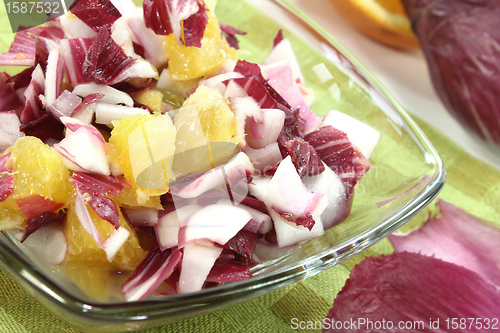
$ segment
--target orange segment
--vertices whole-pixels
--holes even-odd
[[[146,253],[140,245],[139,239],[136,233],[128,224],[124,217],[120,214],[120,225],[128,230],[130,234],[125,244],[121,247],[113,261],[109,262],[103,249],[97,246],[94,240],[83,228],[75,213],[74,206],[70,204],[67,217],[64,223],[64,230],[68,244],[68,249],[65,260],[61,267],[68,278],[88,295],[100,301],[110,301],[113,296],[121,294],[119,287],[130,273],[143,259]],[[104,240],[115,230],[110,223],[99,218],[92,208],[88,210],[94,224]]]
[[[202,48],[192,47],[188,47],[178,44],[173,33],[165,37],[165,44],[167,55],[169,58],[168,70],[171,77],[176,80],[187,80],[200,78],[211,73],[223,64],[227,60],[236,57],[236,50],[230,46],[225,39],[221,37],[221,31],[217,20],[214,15],[212,10],[207,11],[209,20],[202,40]]]
[[[37,138],[28,136],[18,139],[14,146],[10,147],[7,151],[12,153],[8,163],[13,163],[14,183],[14,192],[12,196],[17,199],[35,195],[39,195],[59,203],[66,203],[70,195],[72,187],[69,181],[70,173],[64,164],[60,156],[47,145]]]
[[[339,13],[351,24],[366,35],[380,42],[392,47],[400,49],[409,49],[418,48],[420,44],[417,36],[413,33],[410,22],[407,16],[401,0],[330,0]]]
[[[72,186],[69,180],[71,174],[64,164],[60,156],[47,145],[37,138],[28,136],[18,139],[15,144],[7,149],[3,154],[12,153],[6,165],[13,170],[13,180],[14,191],[6,200],[0,203],[0,229],[20,229],[26,220],[19,209],[15,200],[28,197],[35,195],[39,195],[58,203],[66,204],[72,195]]]
[[[162,103],[163,99],[163,95],[159,90],[155,89],[148,89],[134,96],[134,100],[139,103],[148,106],[152,111],[157,112],[161,112],[163,111],[163,107]]]
[[[176,130],[170,117],[167,115],[153,114],[155,115],[137,115],[114,122],[109,143],[119,148],[119,165],[128,183],[132,185],[136,193],[136,202],[140,205],[144,205],[154,196],[159,196],[168,192],[168,181],[172,180],[171,170],[175,146],[175,140]]]
[[[183,104],[184,107],[195,105],[198,113],[199,120],[207,142],[228,142],[232,141],[235,131],[235,122],[234,115],[230,108],[228,103],[218,90],[201,85],[197,89]]]
[[[104,250],[98,246],[92,236],[85,231],[77,217],[73,205],[71,205],[68,210],[67,218],[64,223],[64,230],[68,244],[68,250],[65,261],[70,262],[83,264],[89,267],[95,265],[102,268],[111,268],[117,270],[132,270],[140,263],[146,253],[141,247],[136,233],[130,226],[121,213],[119,221],[120,225],[128,230],[130,234],[126,242],[119,250],[112,262],[108,261]],[[92,209],[88,209],[90,215],[94,224],[104,240],[116,229],[110,223],[100,218]]]

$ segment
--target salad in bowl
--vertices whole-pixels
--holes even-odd
[[[292,8],[264,0],[182,1],[145,1],[139,8],[131,1],[75,1],[67,15],[43,25],[19,32],[8,50],[0,56],[0,64],[10,66],[0,79],[2,115],[0,221],[0,266],[42,304],[80,330],[101,331],[129,330],[169,323],[267,293],[320,272],[374,244],[408,221],[436,196],[444,183],[444,171],[436,152],[414,122],[364,68],[316,25],[312,33],[303,24],[308,19]]]
[[[106,297],[107,285],[118,276],[126,278],[120,287],[126,301],[140,300],[151,296],[193,292],[222,283],[233,282],[252,277],[251,269],[265,261],[259,253],[279,257],[283,250],[323,234],[324,230],[340,223],[349,215],[356,183],[370,168],[369,157],[381,137],[378,131],[338,111],[332,111],[324,118],[317,117],[310,109],[315,93],[307,87],[289,40],[279,31],[269,54],[260,64],[240,60],[237,36],[246,32],[219,22],[213,12],[214,4],[209,1],[186,1],[179,4],[167,1],[145,1],[142,8],[129,1],[79,1],[73,3],[67,14],[47,24],[18,33],[8,53],[2,55],[3,64],[29,66],[14,77],[3,74],[3,88],[11,97],[0,116],[9,129],[3,133],[0,229],[17,231],[20,242],[40,252],[49,264],[58,265],[76,284],[96,298]]]

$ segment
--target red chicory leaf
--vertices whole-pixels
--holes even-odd
[[[178,1],[170,0],[144,0],[143,5],[144,15],[146,27],[151,29],[158,35],[168,35],[173,33],[178,43],[187,46],[201,47],[201,41],[208,21],[207,8],[202,0],[182,0]]]
[[[25,100],[26,100],[24,108],[20,115],[20,119],[22,123],[26,123],[38,119],[44,111],[44,106],[39,96],[44,94],[45,86],[45,78],[43,70],[40,65],[37,65],[33,71],[30,82],[24,93]]]
[[[245,35],[246,33],[245,31],[241,30],[229,25],[219,22],[219,24],[221,31],[221,35],[226,38],[227,41],[230,46],[236,49],[239,49],[239,43],[237,38],[236,35]]]
[[[230,249],[239,254],[245,258],[249,260],[252,258],[256,245],[259,236],[255,233],[247,230],[242,229],[232,238],[224,245],[224,249]]]
[[[44,142],[50,139],[54,139],[57,141],[61,141],[64,137],[64,125],[51,115],[50,113],[43,111],[40,117],[28,122],[21,125],[20,130],[28,136],[34,136],[39,138]]]
[[[291,156],[294,165],[300,177],[311,176],[317,175],[324,171],[325,167],[320,158],[313,147],[307,142],[303,140],[290,140],[286,142],[285,147],[287,154],[287,156]]]
[[[274,40],[273,41],[273,47],[275,47],[284,39],[283,34],[283,33],[282,29],[280,29],[277,34]]]
[[[280,104],[291,110],[290,106],[282,97],[263,77],[260,66],[257,64],[248,62],[243,60],[239,60],[236,65],[234,71],[240,73],[246,77],[233,80],[240,85],[249,95],[255,99],[261,108],[277,108]]]
[[[50,213],[55,212],[62,208],[65,204],[55,202],[40,195],[33,195],[28,197],[17,199],[16,202],[20,210],[25,216],[28,220],[39,216],[44,213]]]
[[[13,175],[11,174],[12,170],[6,167],[7,161],[11,155],[11,153],[8,153],[0,157],[0,202],[5,200],[12,194],[14,189],[13,186]]]
[[[84,194],[86,194],[86,201],[100,218],[109,222],[114,226],[117,231],[120,226],[119,221],[120,216],[119,215],[118,209],[114,201],[105,196],[109,194],[116,195],[123,187],[121,183],[112,177],[96,174],[88,174],[75,171],[71,179],[72,184],[76,187]]]
[[[500,318],[500,292],[496,286],[485,280],[476,273],[463,267],[434,258],[407,252],[378,257],[369,257],[354,267],[343,289],[337,296],[325,322],[323,333],[336,332],[402,332],[398,327],[399,323],[411,322],[411,327],[404,332],[451,332],[451,318]],[[479,325],[457,327],[453,332],[484,332]],[[335,323],[346,323],[356,322],[356,327],[349,326],[344,330],[336,328]],[[382,321],[386,322],[386,329],[381,329]],[[389,321],[393,325],[391,329],[387,329]]]
[[[500,229],[488,225],[471,216],[459,208],[442,200],[439,200],[440,216],[431,219],[421,228],[406,236],[390,235],[389,239],[397,252],[412,252],[435,257],[467,268],[476,272],[488,281],[500,286],[500,234]]]
[[[135,59],[132,58],[126,55],[124,50],[115,42],[111,36],[111,31],[105,27],[101,29],[90,47],[83,66],[83,70],[84,76],[87,81],[92,81],[99,84],[112,85],[118,83],[120,74],[128,68],[134,63]]]
[[[111,176],[107,176],[98,174],[92,174],[80,172],[74,172],[72,176],[71,181],[75,186],[78,186],[82,189],[100,193],[106,195],[117,195],[123,188],[122,183],[115,178]]]
[[[34,67],[29,67],[27,68],[21,72],[13,76],[8,78],[5,83],[11,83],[14,85],[12,86],[14,90],[18,90],[24,88],[25,88],[29,85]]]
[[[60,41],[61,52],[68,77],[69,82],[71,85],[75,85],[88,82],[84,74],[84,65],[87,54],[94,40],[95,39],[89,38],[76,38],[74,39],[64,39]]]
[[[500,73],[499,69],[500,49],[500,32],[498,25],[500,14],[500,3],[496,0],[402,0],[411,21],[413,29],[420,40],[434,87],[441,100],[449,112],[467,128],[489,142],[500,143]]]
[[[44,39],[48,39],[56,41],[61,40],[64,36],[64,31],[59,21],[54,20],[39,26],[17,32],[13,41],[10,46],[9,51],[0,55],[0,65],[29,66],[35,65],[36,41],[38,37],[43,37]]]
[[[122,16],[118,10],[110,0],[78,0],[73,3],[69,9],[72,14],[76,16],[96,32],[99,32],[102,27],[110,27],[116,20]]]
[[[24,231],[24,234],[21,240],[21,244],[33,233],[41,228],[46,226],[50,223],[57,221],[62,221],[66,216],[66,212],[62,210],[56,212],[51,212],[43,213],[33,218],[27,220]]]
[[[5,73],[0,73],[0,111],[14,111],[19,114],[23,108],[23,104],[19,99],[16,94],[15,89],[13,84],[9,84],[10,77]]]
[[[290,222],[294,223],[298,226],[302,226],[310,230],[312,229],[315,223],[315,222],[311,214],[300,215],[296,215],[292,213],[288,212],[285,212],[273,206],[271,209],[277,214],[284,219]]]
[[[151,250],[146,257],[137,267],[128,279],[122,285],[121,289],[127,300],[130,301],[144,299],[153,293],[158,286],[174,272],[181,262],[182,252],[176,248],[172,251],[168,250],[161,251],[158,247],[151,249]]]
[[[206,12],[207,10],[203,2],[199,0],[198,4],[199,8],[197,12],[184,20],[183,25],[183,44],[188,47],[202,47],[202,40],[206,27],[208,23],[208,16]]]
[[[253,277],[250,271],[246,265],[241,263],[234,260],[219,260],[215,262],[215,263],[205,281],[206,282],[215,282],[219,283],[240,281]]]
[[[364,156],[349,140],[346,133],[328,125],[319,128],[319,129],[309,133],[305,136],[305,140],[313,146],[321,160],[336,173],[342,180],[346,187],[346,191],[349,195],[353,195],[353,189],[356,184],[370,168],[370,164]]]

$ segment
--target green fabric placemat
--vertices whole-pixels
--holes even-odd
[[[349,276],[350,270],[366,256],[392,253],[393,249],[388,240],[386,239],[347,261],[310,278],[266,295],[202,316],[161,327],[142,330],[141,333],[165,332],[207,332],[246,332],[320,332],[320,330],[308,330],[292,329],[292,319],[296,317],[298,321],[322,321],[330,309],[337,294],[341,290]],[[439,198],[459,206],[479,217],[500,224],[500,171],[472,157],[437,130],[425,122],[416,120],[441,155],[447,170],[448,180]],[[0,332],[16,333],[27,332],[77,332],[50,313],[2,272],[0,270]],[[426,210],[420,214],[429,214]]]

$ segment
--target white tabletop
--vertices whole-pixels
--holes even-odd
[[[424,56],[420,50],[410,51],[399,51],[376,42],[356,30],[342,18],[328,0],[288,0],[323,27],[367,67],[393,95],[405,109],[427,121],[437,128],[472,155],[500,169],[500,156],[496,156],[485,147],[472,138],[462,129],[460,124],[450,116],[434,91],[428,72]]]

